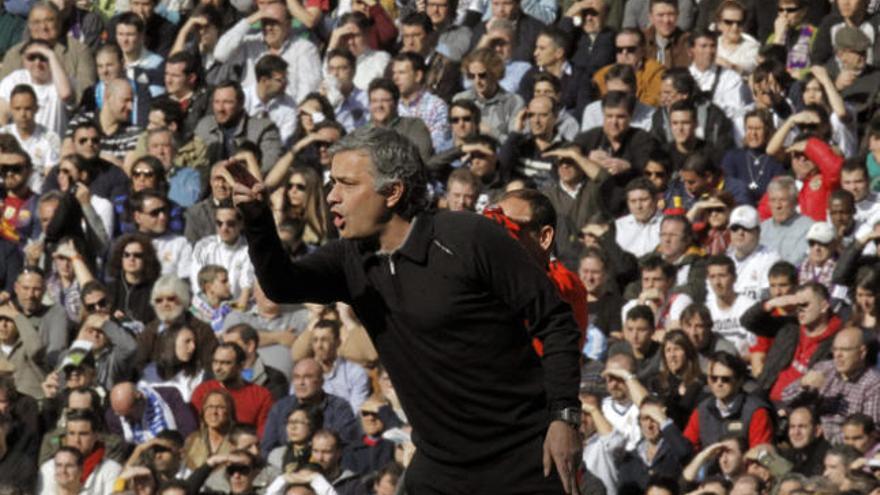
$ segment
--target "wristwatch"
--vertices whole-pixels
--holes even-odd
[[[569,407],[551,412],[551,421],[555,421],[559,420],[564,422],[577,429],[581,426],[581,409],[574,407]]]

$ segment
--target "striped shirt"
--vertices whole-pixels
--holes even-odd
[[[109,154],[123,161],[127,153],[135,149],[138,140],[142,131],[140,127],[126,123],[125,125],[120,125],[114,134],[102,136],[100,146],[100,152]],[[67,127],[67,131],[65,137],[72,137],[73,131],[77,126],[87,122],[92,122],[101,130],[99,115],[93,111],[87,111],[78,114],[72,118]]]

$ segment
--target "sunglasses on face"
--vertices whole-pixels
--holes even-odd
[[[102,298],[92,303],[88,304],[84,304],[84,308],[89,312],[93,312],[107,307],[107,298]]]
[[[822,243],[818,241],[814,240],[808,240],[808,246],[811,247],[819,246],[824,247],[828,247],[828,244]]]
[[[24,165],[5,165],[0,168],[0,175],[6,176],[7,175],[15,174],[19,175],[23,173],[24,169]]]
[[[748,229],[742,226],[738,225],[735,225],[730,227],[730,231],[734,233],[742,231],[748,231],[751,229]]]
[[[26,55],[25,59],[29,62],[35,62],[40,61],[38,62],[46,63],[48,62],[48,58],[41,54],[37,53],[33,53]]]
[[[163,214],[167,215],[168,211],[167,206],[163,206],[163,207],[156,208],[152,210],[146,211],[144,213],[152,217],[156,218]]]
[[[236,475],[248,476],[252,472],[252,467],[248,465],[238,464],[231,464],[226,468],[226,472],[229,477]]]
[[[100,138],[96,136],[94,137],[83,137],[78,139],[77,142],[82,145],[88,143],[97,144],[100,142]]]
[[[377,418],[379,417],[379,414],[377,412],[369,411],[361,411],[361,415],[364,417],[368,417]]]
[[[731,384],[733,381],[733,376],[723,375],[709,375],[709,382],[713,383]]]
[[[723,25],[730,26],[739,26],[741,27],[744,23],[744,21],[742,20],[726,19],[722,19],[721,21]]]
[[[474,79],[483,80],[487,80],[489,76],[487,72],[482,72],[478,73],[468,72],[466,77],[470,80],[476,80]]]
[[[132,177],[135,178],[153,178],[155,175],[154,171],[150,170],[136,170],[132,172]]]
[[[302,183],[289,183],[288,185],[288,189],[295,189],[298,191],[305,192],[306,190],[306,185]]]
[[[124,253],[123,251],[123,258],[128,259],[142,259],[145,255],[141,252],[129,252],[125,251]]]
[[[450,117],[450,123],[454,124],[465,123],[469,123],[473,120],[471,116],[453,116],[455,117]]]
[[[618,46],[620,47],[616,47],[616,52],[619,54],[634,54],[638,50],[638,46]]]

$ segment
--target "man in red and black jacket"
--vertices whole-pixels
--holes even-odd
[[[560,262],[551,255],[553,247],[556,228],[556,212],[548,197],[536,190],[525,189],[508,192],[499,202],[497,209],[488,209],[484,215],[503,225],[508,231],[526,250],[545,271],[557,289],[561,299],[572,307],[573,315],[581,333],[579,344],[583,349],[588,322],[587,303],[587,292],[577,275],[569,270]],[[532,343],[540,356],[544,352],[541,340],[534,339]]]

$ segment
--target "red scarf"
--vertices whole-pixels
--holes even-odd
[[[96,469],[103,459],[105,453],[105,449],[103,445],[98,445],[84,460],[82,473],[81,476],[81,483],[85,486],[86,481],[95,469]]]

